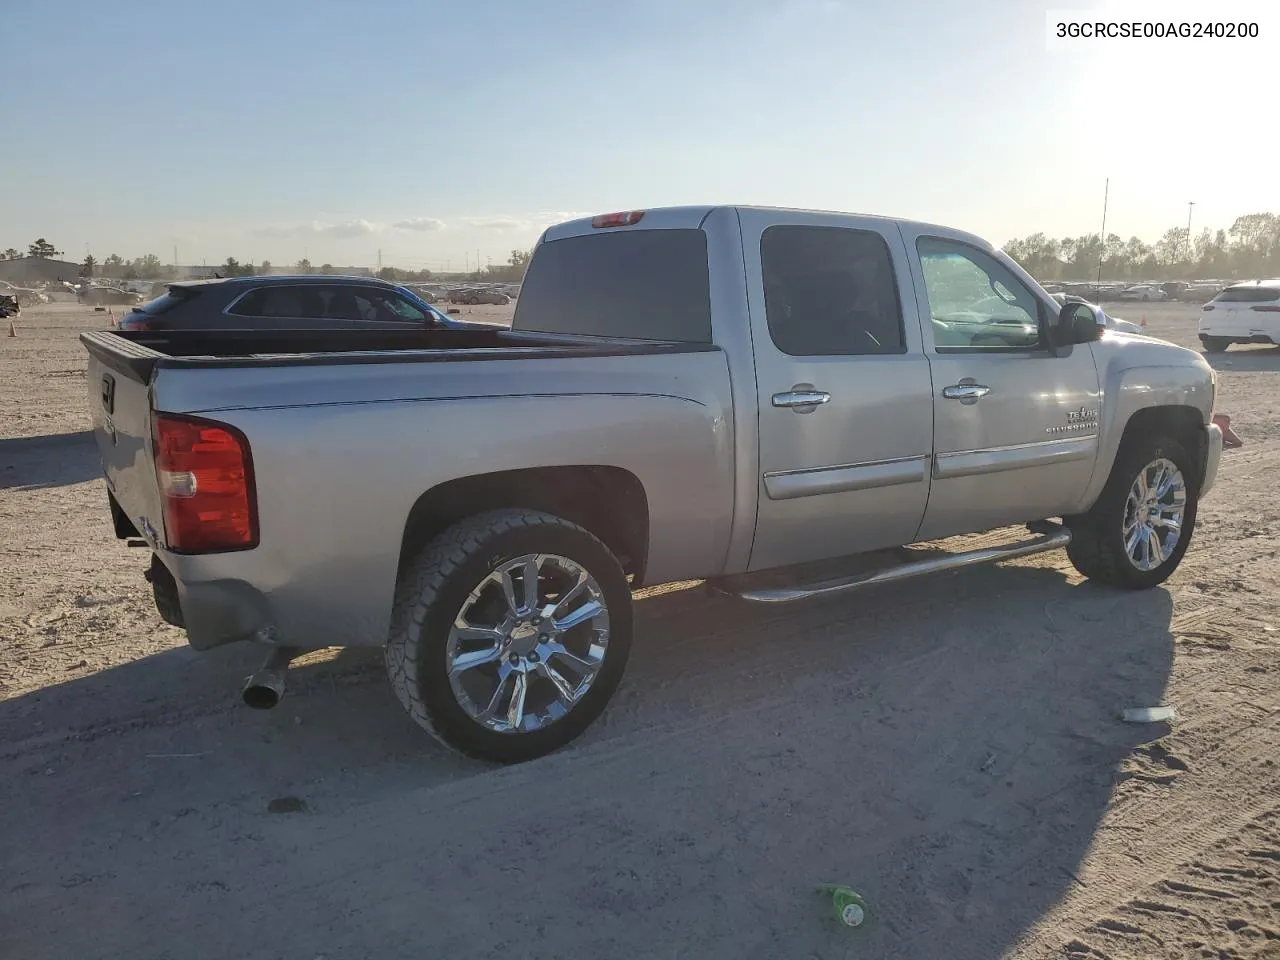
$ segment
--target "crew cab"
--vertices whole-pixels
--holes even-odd
[[[1198,502],[1216,479],[1223,437],[1213,418],[1216,376],[1200,353],[1139,335],[1111,331],[1095,305],[1056,302],[1007,256],[973,234],[932,224],[842,213],[713,206],[619,212],[552,226],[536,244],[510,329],[147,331],[85,333],[90,404],[117,536],[146,541],[158,608],[199,650],[244,641],[268,647],[267,662],[245,687],[246,702],[269,707],[283,694],[287,662],[299,649],[335,645],[381,646],[394,691],[414,721],[457,750],[506,763],[533,758],[570,742],[600,714],[621,678],[632,641],[632,591],[646,585],[695,579],[750,603],[793,603],[933,571],[1065,547],[1075,568],[1099,583],[1125,589],[1153,588],[1175,571],[1193,535]],[[924,557],[897,547],[1008,527],[1008,543]],[[854,556],[856,573],[812,575],[813,562]]]

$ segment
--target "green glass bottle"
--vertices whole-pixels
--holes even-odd
[[[824,884],[821,888],[822,892],[831,896],[833,905],[837,918],[845,925],[851,927],[858,927],[865,921],[867,907],[865,901],[856,891],[844,885]]]

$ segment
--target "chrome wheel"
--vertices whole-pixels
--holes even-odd
[[[1151,462],[1138,473],[1126,500],[1123,533],[1125,551],[1131,563],[1140,571],[1150,571],[1162,565],[1173,553],[1181,538],[1187,503],[1186,483],[1179,468],[1170,459],[1160,458]]]
[[[604,662],[609,640],[609,615],[602,588],[583,566],[570,559],[552,554],[528,554],[500,564],[472,590],[455,618],[446,642],[446,666],[454,698],[471,718],[489,730],[502,733],[526,733],[542,729],[568,714],[586,694]]]

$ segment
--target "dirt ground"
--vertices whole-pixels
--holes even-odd
[[[420,732],[393,701],[376,652],[319,653],[294,669],[289,697],[269,714],[243,709],[237,691],[258,656],[236,647],[199,655],[157,617],[142,573],[148,557],[113,540],[87,419],[85,357],[75,335],[108,321],[69,303],[24,312],[15,339],[0,338],[0,811],[0,956],[18,958],[422,958],[426,957],[827,958],[1280,958],[1280,521],[1273,484],[1280,471],[1280,349],[1236,348],[1213,361],[1221,372],[1220,403],[1247,445],[1227,454],[1183,567],[1163,589],[1128,595],[1083,584],[1060,552],[779,611],[748,607],[686,586],[641,598],[630,672],[605,716],[574,746],[538,762],[503,770],[453,757]],[[1194,306],[1117,307],[1156,335],[1194,345]],[[867,897],[870,920],[861,930],[840,928],[815,885],[847,882]],[[1117,718],[1123,707],[1175,704],[1177,723],[1129,726]]]

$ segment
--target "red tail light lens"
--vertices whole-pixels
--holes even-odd
[[[1269,312],[1280,313],[1280,305],[1256,305],[1251,307],[1252,311],[1265,312]]]
[[[243,433],[228,425],[202,419],[166,414],[153,415],[154,460],[163,508],[166,543],[170,550],[180,553],[205,553],[250,549],[258,545],[256,498],[249,445]]]
[[[639,222],[643,218],[645,211],[626,211],[600,215],[593,218],[592,223],[592,228],[606,228],[632,225]]]

